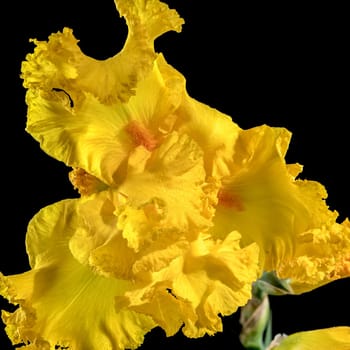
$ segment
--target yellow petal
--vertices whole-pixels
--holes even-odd
[[[338,212],[329,210],[326,202],[327,192],[319,182],[295,179],[301,170],[301,165],[287,165],[284,159],[291,135],[286,129],[261,126],[241,132],[235,146],[234,164],[231,168],[231,175],[223,178],[221,188],[218,193],[218,202],[212,232],[216,237],[223,237],[232,230],[238,230],[242,235],[242,244],[257,242],[261,249],[262,270],[275,270],[280,278],[290,278],[295,293],[305,292],[336,279],[349,276],[349,223],[341,224],[336,223]]]
[[[262,254],[266,257],[265,270],[273,269],[280,260],[293,251],[296,232],[302,232],[309,227],[312,214],[312,208],[305,207],[303,195],[299,190],[283,159],[291,135],[286,129],[261,126],[241,132],[240,136],[236,144],[234,163],[231,169],[231,175],[223,178],[218,197],[219,201],[214,220],[213,232],[219,237],[223,237],[228,232],[235,229],[241,233],[243,245],[252,242],[257,242],[262,249]]]
[[[222,323],[219,315],[225,316],[233,313],[241,306],[245,305],[251,296],[251,284],[258,276],[258,247],[254,244],[243,249],[239,248],[239,234],[233,232],[223,241],[215,241],[208,237],[201,235],[197,240],[192,242],[189,250],[184,257],[174,260],[167,269],[155,274],[153,278],[173,281],[171,289],[172,294],[190,302],[197,319],[184,317],[184,326],[182,330],[186,336],[198,338],[206,334],[212,335],[222,330]]]
[[[145,262],[149,265],[150,278],[143,284],[139,282],[139,287],[127,292],[124,297],[118,298],[118,304],[121,308],[126,307],[151,316],[165,331],[168,336],[176,333],[181,327],[185,335],[189,337],[200,337],[206,334],[212,335],[222,330],[222,324],[220,316],[230,315],[247,302],[251,295],[251,283],[256,280],[258,272],[258,248],[255,244],[240,250],[239,243],[240,235],[234,231],[223,241],[215,241],[206,235],[200,235],[197,240],[169,247],[166,255],[156,254],[149,254],[149,258],[138,265],[142,268]],[[161,269],[154,269],[150,262],[154,262]]]
[[[178,124],[180,132],[188,133],[201,147],[204,151],[204,156],[206,171],[208,175],[221,178],[221,177],[229,174],[229,168],[232,164],[234,149],[235,144],[241,129],[229,116],[196,100],[185,94],[183,101],[177,112],[179,116]]]
[[[140,146],[152,150],[160,144],[165,134],[170,131],[176,119],[174,112],[180,102],[184,85],[183,78],[167,65],[163,58],[159,56],[150,75],[138,85],[136,96],[132,97],[127,104],[104,105],[88,94],[79,107],[70,107],[68,97],[62,92],[53,91],[49,93],[31,89],[27,92],[26,99],[28,106],[28,118],[26,130],[39,142],[43,150],[51,156],[72,167],[81,169],[107,184],[114,186],[122,181],[125,175],[123,165],[134,148]]]
[[[69,248],[73,256],[82,264],[88,267],[97,274],[109,277],[113,277],[125,280],[131,280],[133,277],[131,273],[132,267],[137,257],[134,250],[127,246],[127,242],[123,237],[121,231],[118,230],[118,219],[115,214],[117,202],[116,197],[117,194],[110,191],[103,191],[79,201],[76,209],[80,219],[79,225],[72,236],[69,241]]]
[[[270,350],[316,350],[327,350],[331,349],[344,350],[350,350],[350,327],[333,327],[331,328],[321,329],[317,330],[301,332],[296,333],[288,336],[281,340],[281,344],[268,349]]]
[[[210,225],[210,218],[206,217],[206,212],[205,208],[207,204],[206,195],[203,188],[206,184],[205,180],[206,176],[203,165],[203,155],[201,150],[197,144],[187,136],[172,132],[164,141],[160,147],[153,152],[152,156],[142,167],[129,169],[127,178],[118,189],[132,206],[138,208],[147,204],[151,200],[155,199],[163,207],[161,223],[164,227],[172,228],[176,231],[187,231],[191,229],[207,227]]]
[[[178,296],[173,295],[171,289],[172,281],[160,281],[128,293],[123,297],[118,298],[117,301],[121,308],[127,307],[129,309],[134,310],[143,314],[150,315],[165,332],[167,336],[171,336],[178,332],[185,320],[195,320],[196,316],[190,302]]]
[[[31,221],[28,228],[27,244],[32,270],[18,275],[5,277],[1,275],[1,292],[9,301],[20,305],[14,313],[3,312],[3,319],[6,325],[6,330],[13,343],[29,342],[32,346],[53,348],[57,345],[66,346],[76,349],[116,349],[137,348],[143,341],[144,335],[155,326],[154,321],[148,316],[126,309],[116,311],[115,298],[124,294],[133,283],[126,281],[107,278],[94,274],[89,267],[81,264],[73,257],[68,247],[69,241],[79,223],[80,218],[76,214],[76,200],[66,200],[42,209]]]
[[[350,223],[346,219],[342,224],[334,223],[330,226],[323,225],[322,227],[304,232],[297,236],[296,248],[292,258],[283,260],[278,267],[277,272],[280,278],[288,278],[294,293],[303,293],[311,290],[338,279],[345,278],[350,276]]]
[[[33,54],[28,54],[22,65],[22,75],[25,88],[37,88],[47,91],[58,89],[65,91],[77,106],[85,97],[85,93],[90,93],[103,103],[111,104],[115,102],[126,102],[133,94],[139,80],[143,79],[152,68],[153,62],[156,57],[153,46],[154,40],[160,35],[171,30],[180,31],[183,21],[174,10],[170,10],[167,5],[157,0],[137,1],[120,0],[115,2],[121,16],[125,17],[129,32],[124,48],[116,56],[100,61],[87,56],[83,54],[77,44],[78,42],[73,35],[71,29],[66,28],[61,32],[51,35],[48,42],[34,40],[36,47]]]

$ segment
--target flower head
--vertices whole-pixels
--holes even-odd
[[[188,337],[198,337],[223,330],[220,315],[231,315],[251,297],[251,284],[259,275],[259,247],[253,242],[240,247],[240,233],[233,230],[220,237],[209,234],[217,202],[221,175],[226,174],[233,160],[234,144],[241,130],[228,116],[193,99],[186,93],[184,77],[167,63],[163,55],[154,53],[153,43],[156,37],[169,30],[179,31],[183,21],[175,12],[157,0],[142,1],[116,1],[117,8],[128,24],[129,34],[123,50],[114,57],[101,62],[83,55],[70,28],[51,35],[47,43],[34,40],[36,48],[22,64],[22,75],[27,92],[28,117],[26,130],[35,138],[46,153],[73,168],[68,177],[81,195],[79,199],[65,200],[42,209],[30,222],[27,235],[27,249],[32,270],[18,275],[1,277],[1,294],[20,307],[13,313],[4,312],[7,333],[14,344],[23,343],[32,348],[67,346],[73,349],[99,348],[110,349],[137,348],[143,341],[144,335],[156,326],[162,327],[169,337],[181,329]]]
[[[30,221],[26,241],[31,270],[19,275],[1,277],[1,294],[20,307],[13,313],[3,312],[7,332],[14,344],[23,343],[31,349],[53,349],[58,346],[80,349],[135,349],[142,343],[145,334],[155,327],[161,327],[169,337],[181,329],[188,338],[210,335],[222,330],[221,316],[230,315],[250,300],[252,284],[264,270],[275,270],[278,275],[292,279],[297,292],[302,292],[349,274],[349,223],[336,224],[337,213],[329,210],[325,202],[326,193],[320,183],[296,179],[302,168],[299,164],[286,164],[285,157],[291,135],[288,130],[264,125],[244,131],[226,115],[190,97],[186,91],[185,78],[154,49],[154,39],[169,30],[180,31],[183,21],[174,10],[157,0],[115,0],[117,8],[126,21],[129,31],[124,48],[115,56],[100,62],[83,54],[70,28],[50,36],[47,42],[34,40],[36,47],[21,66],[28,107],[27,131],[35,138],[46,153],[72,168],[69,178],[82,197],[58,202],[43,209]],[[323,244],[329,245],[327,253],[323,253]]]

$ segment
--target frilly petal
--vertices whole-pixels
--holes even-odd
[[[326,202],[327,192],[319,182],[295,179],[303,168],[298,164],[287,165],[284,159],[291,135],[287,129],[261,126],[251,129],[242,131],[235,145],[234,163],[230,170],[232,175],[222,178],[212,233],[215,237],[222,237],[232,230],[238,230],[242,235],[242,245],[257,242],[261,249],[261,268],[266,271],[275,270],[281,278],[290,278],[296,293],[307,291],[329,282],[349,275],[349,222],[341,224],[336,222],[339,213],[330,210]]]
[[[137,89],[137,95],[132,97],[127,104],[106,105],[101,103],[91,95],[87,96],[78,108],[70,106],[69,97],[62,91],[45,92],[34,89],[29,89],[26,96],[28,107],[28,117],[26,130],[39,142],[43,150],[51,156],[72,167],[81,169],[112,187],[121,182],[125,176],[123,165],[134,148],[140,145],[152,150],[158,146],[166,135],[171,131],[176,119],[174,112],[181,101],[184,84],[184,79],[172,68],[165,61],[161,54],[156,61],[152,71],[147,78],[140,83]]]
[[[180,135],[176,132],[172,132],[164,141],[160,147],[155,150],[149,158],[142,162],[136,153],[137,159],[132,163],[136,165],[127,170],[128,175],[124,183],[121,184],[118,190],[127,200],[131,205],[137,208],[141,206],[145,206],[150,200],[155,199],[161,208],[161,225],[165,227],[172,228],[178,231],[188,231],[192,229],[202,229],[209,226],[211,217],[207,217],[207,212],[206,207],[207,203],[205,190],[206,180],[206,176],[203,164],[203,153],[199,146],[185,134]]]
[[[259,271],[258,262],[259,248],[254,244],[241,249],[239,243],[240,236],[236,231],[227,236],[224,241],[215,241],[201,237],[197,241],[192,244],[191,250],[184,260],[182,272],[175,278],[172,291],[174,295],[179,296],[190,301],[196,313],[197,317],[194,323],[191,319],[186,320],[183,332],[187,337],[200,337],[206,334],[212,335],[222,330],[222,323],[219,315],[224,316],[230,315],[237,311],[238,307],[245,305],[251,296],[251,284],[257,279]]]
[[[66,200],[42,209],[29,223],[27,244],[32,270],[22,274],[6,277],[1,275],[1,294],[20,307],[13,313],[3,312],[3,319],[6,325],[6,331],[14,344],[23,343],[28,344],[28,348],[41,349],[55,349],[56,345],[67,346],[73,349],[114,349],[137,348],[143,341],[144,335],[156,325],[150,317],[125,309],[116,311],[115,297],[122,295],[130,287],[131,282],[114,279],[110,279],[94,274],[90,268],[79,263],[72,255],[68,247],[69,239],[73,236],[77,223],[80,219],[76,214],[76,208],[77,200]]]
[[[338,279],[345,278],[350,276],[350,223],[347,218],[342,224],[334,223],[330,226],[323,225],[319,228],[312,229],[297,235],[297,240],[295,252],[291,259],[287,259],[281,262],[276,271],[280,278],[288,278],[294,293],[298,294],[306,292],[314,289]]]
[[[222,330],[222,322],[219,315],[223,316],[230,315],[247,302],[251,296],[251,285],[257,278],[259,269],[258,264],[258,246],[253,244],[243,249],[239,247],[240,234],[233,232],[223,241],[215,241],[205,235],[200,235],[197,240],[190,242],[186,246],[182,246],[183,251],[181,255],[171,260],[158,271],[150,270],[150,282],[146,286],[127,292],[124,297],[118,298],[118,304],[121,308],[126,307],[150,315],[165,331],[168,336],[174,334],[181,328],[185,335],[192,338],[200,337],[206,334],[212,335]]]
[[[149,272],[157,271],[165,267],[174,259],[182,255],[188,244],[183,233],[159,224],[160,218],[156,211],[157,201],[150,201],[145,206],[138,208],[127,205],[121,205],[118,192],[110,190],[101,192],[79,201],[77,209],[81,222],[69,241],[69,247],[73,255],[79,262],[88,267],[96,273],[108,277],[113,277],[125,280],[147,280]]]
[[[167,5],[156,0],[140,1],[121,0],[116,2],[120,15],[125,17],[129,32],[124,48],[115,56],[102,61],[96,60],[83,54],[78,46],[78,41],[73,35],[71,29],[66,28],[61,32],[51,35],[48,42],[33,40],[36,46],[33,54],[28,54],[22,65],[22,77],[26,88],[32,89],[38,88],[48,92],[55,88],[65,91],[73,101],[75,105],[79,105],[87,93],[91,94],[104,104],[111,104],[117,102],[126,102],[133,94],[138,82],[146,76],[152,68],[153,62],[156,57],[153,46],[154,40],[160,35],[171,30],[180,31],[183,21],[174,10],[170,10]]]
[[[312,208],[305,205],[305,197],[296,184],[290,171],[295,173],[300,169],[287,167],[284,160],[284,156],[290,139],[290,133],[285,129],[262,126],[240,132],[235,148],[234,163],[231,169],[231,175],[223,178],[221,188],[218,195],[218,204],[213,229],[214,234],[220,237],[231,230],[238,230],[242,235],[243,245],[252,242],[257,242],[260,247],[266,270],[273,269],[280,260],[293,252],[296,233],[305,231],[309,226],[312,219]]]
[[[194,309],[189,301],[173,294],[171,288],[171,281],[160,281],[135,290],[128,293],[123,297],[117,298],[117,304],[122,309],[126,307],[137,312],[141,312],[143,314],[150,315],[165,332],[167,336],[171,336],[177,333],[182,326],[185,320],[190,320],[195,321],[196,317]]]
[[[229,174],[229,169],[232,165],[232,161],[234,152],[234,146],[239,135],[241,128],[227,115],[211,107],[192,98],[186,93],[177,113],[179,117],[177,124],[180,132],[186,133],[198,143],[204,152],[205,167],[208,175],[220,178]]]
[[[104,191],[83,199],[79,201],[76,209],[81,221],[79,225],[72,236],[69,241],[69,248],[73,256],[82,264],[89,268],[97,274],[108,277],[113,277],[122,280],[130,280],[133,278],[131,274],[132,266],[137,257],[135,251],[127,246],[127,242],[123,237],[120,230],[117,229],[118,219],[115,213],[118,203],[117,194],[112,191]]]

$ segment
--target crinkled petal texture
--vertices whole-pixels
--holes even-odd
[[[184,324],[182,330],[185,335],[192,338],[200,337],[206,334],[212,335],[222,330],[222,322],[220,316],[232,315],[240,306],[244,306],[251,296],[251,284],[258,276],[258,258],[259,254],[257,245],[253,244],[243,249],[239,245],[240,234],[233,232],[224,240],[214,240],[209,236],[204,234],[199,236],[196,240],[186,243],[186,249],[183,254],[171,260],[158,252],[154,256],[152,261],[161,263],[152,265],[149,258],[141,260],[137,265],[137,271],[150,271],[153,281],[143,288],[126,293],[124,298],[119,298],[120,309],[126,308],[151,315],[154,320],[165,330],[168,336],[173,335]]]
[[[78,42],[73,35],[71,29],[65,28],[62,33],[52,34],[48,42],[34,41],[37,46],[33,54],[29,54],[22,66],[22,75],[25,87],[31,89],[38,89],[49,92],[53,89],[59,89],[65,91],[78,106],[85,97],[86,93],[90,93],[102,103],[109,104],[116,102],[126,102],[134,92],[137,83],[145,77],[152,68],[153,62],[156,57],[153,46],[154,41],[157,37],[170,30],[180,31],[183,21],[174,10],[170,10],[167,5],[157,0],[134,1],[126,0],[115,0],[120,15],[125,18],[128,28],[128,36],[122,51],[115,56],[102,61],[96,60],[83,54],[77,44]]]
[[[144,148],[136,149],[134,153],[130,158],[125,181],[121,184],[118,190],[133,206],[138,207],[144,206],[151,201],[157,200],[163,211],[162,224],[169,229],[178,230],[194,236],[200,230],[208,228],[211,224],[210,206],[205,190],[206,184],[206,175],[203,162],[203,153],[199,145],[186,135],[172,132],[153,153],[145,152]]]
[[[216,235],[221,236],[234,229],[238,230],[242,235],[243,243],[257,242],[262,249],[262,253],[266,258],[264,263],[265,271],[275,267],[277,262],[287,254],[293,252],[294,238],[295,234],[306,229],[310,221],[311,216],[305,205],[302,197],[303,193],[299,191],[297,186],[285,163],[284,157],[291,134],[285,129],[262,126],[242,131],[235,145],[234,163],[230,176],[222,177],[222,184],[218,194],[218,204],[214,221],[214,230]]]
[[[93,95],[87,94],[83,102],[78,106],[70,106],[68,96],[62,91],[45,91],[38,89],[29,89],[26,96],[28,107],[27,131],[40,142],[41,147],[46,153],[70,166],[83,169],[88,173],[96,177],[110,186],[117,186],[125,176],[124,168],[130,154],[135,148],[141,146],[149,151],[156,149],[162,142],[163,138],[172,130],[175,119],[174,112],[181,101],[182,93],[184,89],[184,78],[167,64],[160,54],[147,77],[138,84],[136,96],[131,97],[127,103],[117,103],[110,105],[99,102]]]
[[[240,133],[241,129],[229,116],[222,113],[215,109],[192,98],[185,92],[184,98],[177,111],[178,118],[177,125],[179,132],[188,134],[200,145],[204,152],[205,168],[208,175],[218,178],[229,175],[233,160],[233,155],[235,150],[234,146]]]
[[[168,336],[175,334],[184,323],[183,332],[190,337],[199,337],[205,334],[213,334],[223,329],[219,315],[230,315],[247,302],[251,296],[251,285],[259,276],[259,249],[255,243],[241,249],[239,245],[240,235],[236,232],[232,232],[224,239],[213,239],[210,235],[198,232],[202,226],[196,226],[197,222],[183,216],[183,211],[171,200],[174,179],[167,184],[169,194],[162,186],[149,189],[150,197],[146,196],[147,182],[141,176],[139,180],[139,195],[133,194],[129,197],[117,191],[104,191],[81,200],[78,210],[80,216],[85,218],[84,228],[77,231],[70,241],[70,249],[77,260],[103,276],[133,281],[135,286],[117,298],[118,310],[128,309],[151,316],[158,325],[163,328]],[[168,145],[175,146],[171,158],[173,162],[174,177],[183,175],[184,167],[188,167],[190,180],[193,160],[188,157],[181,165],[177,165],[177,152],[185,145],[186,152],[192,151],[190,145],[179,141]],[[185,212],[195,218],[201,214],[199,209],[189,207]],[[197,190],[193,182],[187,191]],[[187,199],[184,193],[183,210],[187,205]],[[187,179],[183,177],[183,186],[187,186]],[[168,177],[165,167],[163,176]],[[178,212],[172,213],[171,208]],[[129,191],[134,191],[132,186]]]
[[[13,314],[4,311],[2,316],[6,326],[6,330],[13,344],[21,343],[30,344],[29,348],[40,349],[55,349],[56,345],[67,346],[71,349],[116,349],[137,348],[143,341],[144,334],[157,325],[150,316],[140,314],[129,309],[116,310],[115,297],[122,295],[130,288],[131,282],[119,279],[109,278],[93,273],[92,270],[74,258],[69,249],[69,241],[76,232],[77,227],[81,226],[76,207],[78,200],[66,200],[42,209],[30,222],[26,242],[32,270],[22,274],[7,277],[1,276],[1,293],[12,302],[20,306]]]
[[[334,223],[328,227],[324,226],[301,233],[297,235],[296,246],[295,252],[292,258],[281,262],[277,270],[277,272],[280,278],[289,278],[294,293],[302,293],[311,290],[335,280],[350,276],[350,223],[346,219],[342,224]]]
[[[79,199],[62,201],[41,210],[30,222],[27,237],[27,248],[32,270],[19,275],[1,277],[1,294],[20,307],[14,313],[2,312],[8,335],[14,344],[25,343],[32,347],[54,349],[55,345],[68,346],[72,349],[133,349],[141,344],[146,333],[156,326],[162,327],[168,336],[175,334],[181,327],[187,337],[197,337],[222,331],[221,315],[231,315],[251,298],[251,285],[257,279],[259,271],[259,251],[257,245],[253,244],[241,249],[239,245],[240,236],[236,231],[229,234],[225,240],[215,239],[206,234],[198,234],[196,239],[189,240],[182,230],[168,229],[162,226],[162,215],[157,215],[157,201],[150,202],[148,206],[140,207],[124,203],[123,215],[117,217],[118,209],[116,205],[120,194],[110,190]],[[147,227],[150,231],[144,238],[141,234]],[[126,212],[130,217],[130,224],[126,225]]]
[[[323,186],[316,182],[295,179],[302,167],[297,164],[287,165],[284,159],[291,135],[286,129],[263,126],[242,131],[235,145],[234,161],[230,176],[224,176],[221,181],[221,188],[218,193],[218,202],[212,232],[215,237],[222,237],[232,230],[237,230],[242,234],[243,244],[257,242],[261,249],[262,270],[275,270],[284,278],[292,277],[299,292],[309,290],[338,277],[349,275],[348,265],[349,253],[348,247],[349,233],[347,224],[336,224],[337,213],[330,210],[325,201],[327,194]],[[330,253],[335,253],[337,249],[341,251],[334,256],[325,257]],[[318,248],[313,244],[318,241]]]
[[[271,350],[327,350],[331,349],[344,350],[350,350],[350,327],[333,327],[329,328],[295,333],[284,338],[279,345],[271,348]]]

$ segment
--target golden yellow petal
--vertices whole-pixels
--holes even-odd
[[[151,158],[140,168],[133,167],[128,170],[128,175],[125,181],[121,185],[118,190],[127,200],[129,204],[136,208],[143,207],[148,204],[150,200],[155,200],[162,208],[160,224],[164,227],[168,228],[172,228],[176,231],[186,231],[210,226],[210,218],[206,217],[205,210],[207,203],[204,188],[206,176],[203,165],[203,155],[201,150],[197,144],[187,136],[172,132],[164,141],[161,146],[154,151]]]
[[[229,169],[232,165],[235,144],[241,129],[229,116],[211,107],[192,98],[186,94],[177,112],[179,118],[178,123],[180,132],[188,133],[200,146],[204,151],[205,168],[208,175],[220,178],[229,174]]]
[[[160,144],[164,136],[171,130],[176,118],[174,112],[180,102],[184,85],[183,78],[167,65],[160,55],[152,72],[147,78],[139,84],[137,95],[131,98],[128,104],[105,105],[96,100],[93,96],[87,95],[78,108],[69,106],[69,98],[62,92],[53,91],[49,93],[31,89],[27,92],[26,99],[28,106],[28,118],[26,130],[39,142],[43,150],[51,156],[74,168],[80,168],[105,183],[113,186],[121,182],[125,176],[123,165],[134,148],[140,146],[152,150]]]
[[[201,235],[197,240],[192,242],[187,254],[182,258],[176,259],[170,263],[168,268],[153,275],[155,279],[173,280],[171,291],[174,295],[190,302],[197,319],[184,317],[183,333],[189,337],[200,337],[206,334],[212,335],[222,330],[222,323],[219,315],[225,316],[233,313],[247,302],[251,296],[251,285],[258,277],[258,246],[253,244],[243,249],[239,248],[239,235],[234,232],[223,241],[214,241],[209,236]]]
[[[66,200],[42,209],[29,223],[27,242],[28,251],[33,269],[22,274],[7,277],[1,276],[1,292],[9,301],[20,305],[14,313],[4,312],[3,317],[6,326],[6,330],[13,343],[29,342],[33,346],[47,346],[51,349],[57,345],[68,346],[74,349],[134,349],[142,343],[144,335],[156,325],[150,317],[127,309],[116,311],[115,298],[122,295],[132,286],[132,282],[109,278],[94,274],[89,267],[81,264],[73,256],[68,246],[70,239],[74,234],[80,219],[76,213],[76,206],[79,200]]]
[[[149,279],[139,280],[135,289],[129,291],[122,297],[118,297],[118,307],[127,308],[150,315],[165,331],[168,336],[176,333],[181,327],[185,335],[189,337],[200,337],[206,334],[212,335],[222,330],[221,316],[229,315],[236,311],[238,307],[244,305],[251,296],[251,283],[256,280],[258,272],[258,248],[255,244],[240,250],[239,243],[240,235],[234,231],[224,242],[214,241],[207,235],[200,235],[197,240],[190,242],[180,241],[176,244],[170,244],[169,249],[165,250],[167,254],[149,253],[147,260],[140,261],[139,267],[144,268],[138,274],[149,272]]]
[[[350,327],[333,327],[329,328],[295,333],[284,338],[279,345],[269,348],[271,350],[326,350],[332,349],[343,350],[350,350]]]
[[[36,47],[33,54],[28,54],[22,65],[22,77],[26,88],[37,88],[47,91],[54,89],[59,89],[64,91],[68,94],[75,105],[79,105],[81,101],[85,98],[85,94],[90,93],[103,103],[110,104],[117,102],[126,102],[133,94],[138,82],[144,78],[152,68],[153,62],[156,57],[153,46],[154,40],[160,35],[171,30],[180,31],[183,21],[174,10],[170,10],[167,5],[157,0],[139,1],[120,0],[116,2],[120,15],[124,17],[128,26],[128,36],[122,51],[115,56],[104,60],[97,60],[83,54],[78,45],[78,41],[73,35],[71,29],[65,27],[63,31],[50,36],[48,42],[34,40]]]
[[[297,236],[296,248],[292,258],[282,261],[278,267],[277,272],[280,278],[289,278],[293,292],[298,294],[306,292],[338,279],[345,278],[350,276],[350,223],[346,219],[342,224],[334,223],[329,226],[323,225],[322,227],[313,229],[302,233]]]
[[[113,183],[114,174],[126,156],[131,146],[131,142],[122,131],[124,126],[128,123],[127,116],[120,114],[114,108],[101,104],[91,96],[85,99],[77,114],[73,109],[65,107],[60,101],[55,99],[55,91],[50,99],[46,98],[39,90],[29,90],[26,96],[28,107],[28,118],[26,130],[39,142],[43,150],[51,156],[63,162],[69,166],[82,169],[108,184]]]
[[[134,250],[127,246],[127,241],[123,237],[121,232],[118,228],[118,219],[115,213],[118,202],[115,196],[117,195],[111,191],[103,191],[79,201],[77,205],[77,213],[80,219],[79,225],[72,236],[69,241],[69,248],[73,256],[82,264],[88,267],[97,274],[108,277],[113,277],[125,280],[134,278],[131,273],[132,267],[137,257]]]
[[[117,305],[119,304],[121,308],[126,307],[129,309],[134,310],[143,314],[150,315],[165,332],[167,336],[171,336],[178,332],[186,319],[195,320],[196,316],[190,302],[178,296],[173,295],[171,290],[172,282],[170,281],[160,281],[147,286],[147,287],[126,293],[126,297],[117,298]]]
[[[238,230],[242,235],[242,244],[248,244],[256,241],[261,248],[262,258],[266,257],[265,270],[273,269],[279,261],[293,252],[296,233],[305,231],[309,226],[312,215],[312,207],[306,207],[303,194],[296,184],[283,158],[291,135],[286,129],[262,126],[246,130],[241,132],[235,147],[234,163],[230,170],[232,175],[223,178],[221,188],[218,195],[219,201],[214,219],[213,234],[218,237],[223,237],[232,230]]]

